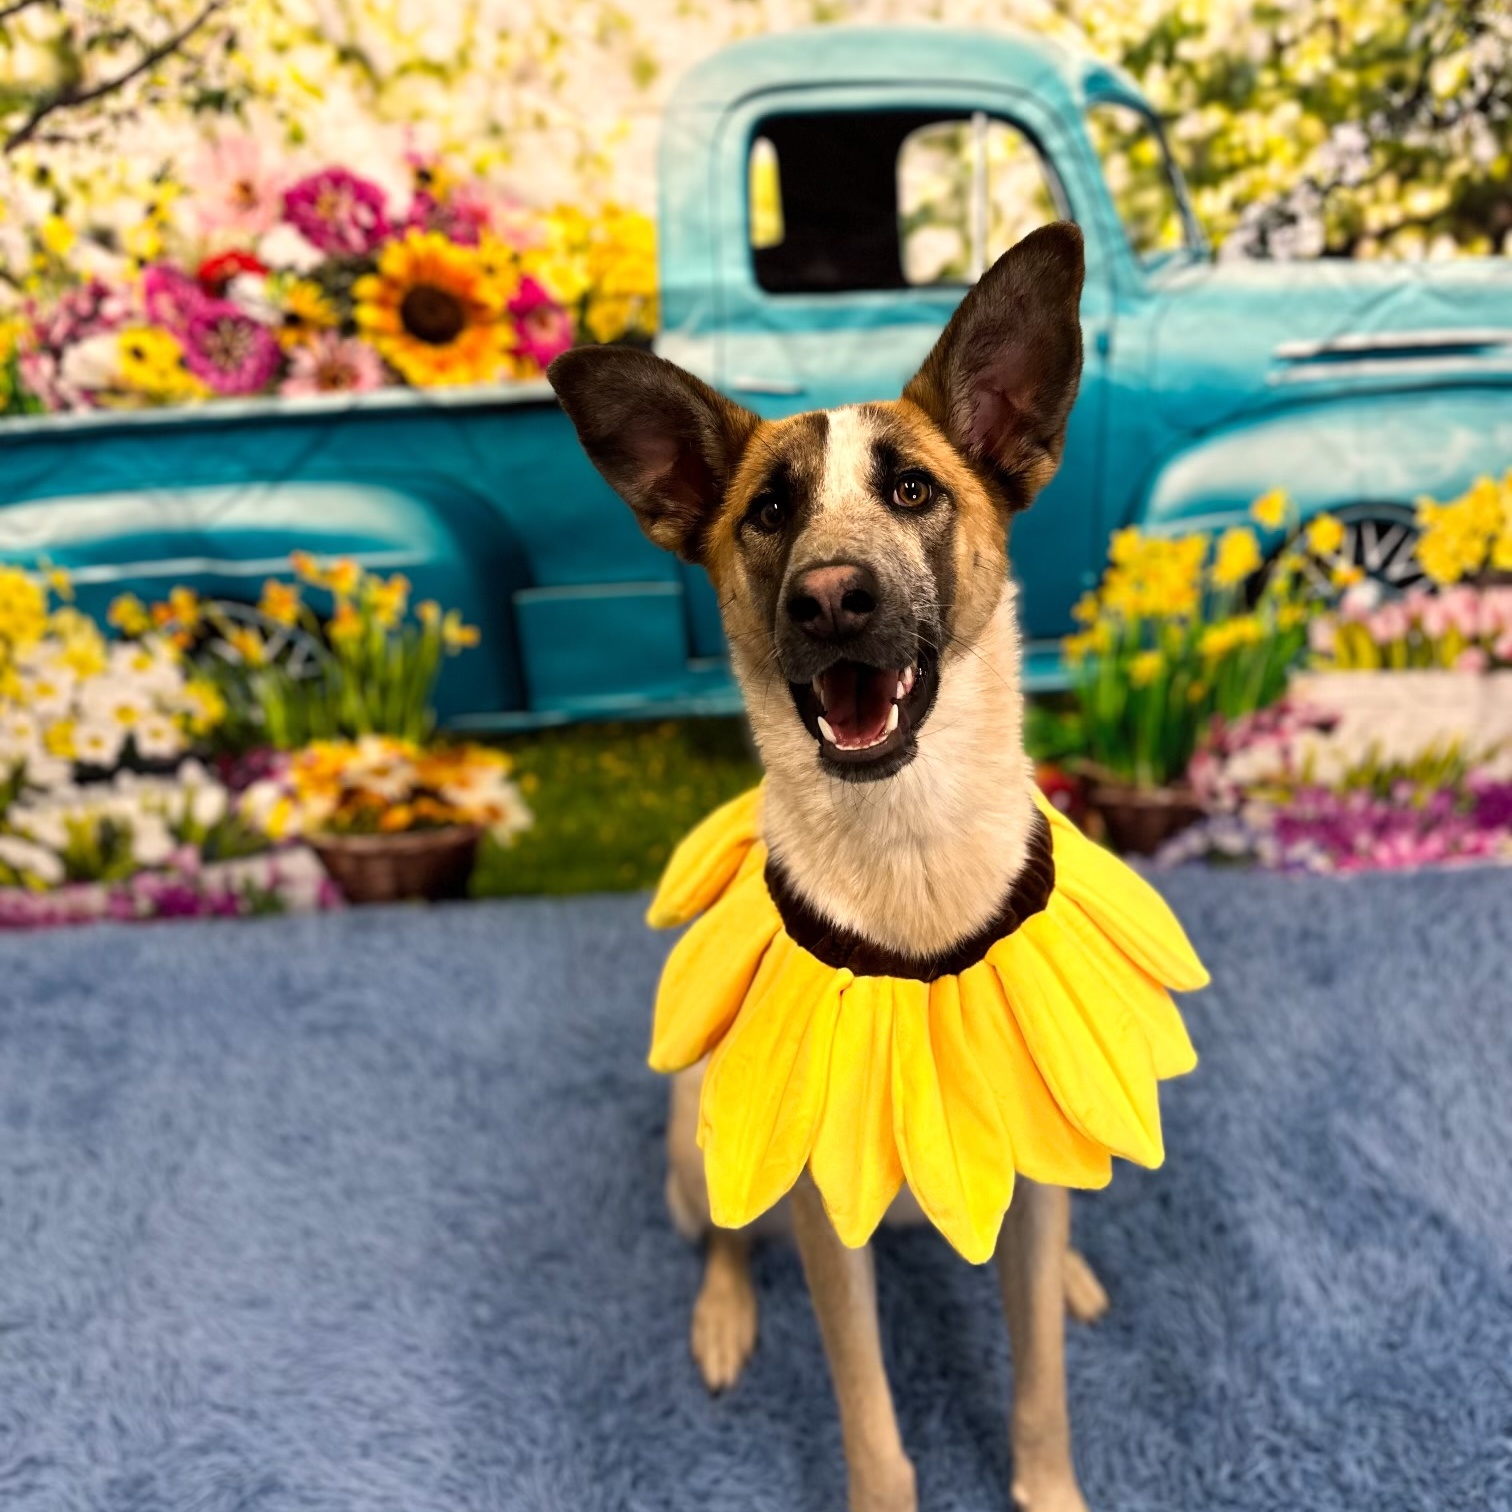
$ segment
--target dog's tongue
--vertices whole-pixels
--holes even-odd
[[[842,747],[863,747],[879,741],[885,733],[899,674],[851,662],[841,662],[820,675],[825,718],[835,734],[836,744]]]

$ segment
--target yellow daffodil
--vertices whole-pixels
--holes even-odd
[[[340,598],[350,598],[356,594],[363,581],[363,572],[361,566],[349,557],[334,562],[324,571],[324,585]]]
[[[1290,497],[1285,489],[1279,487],[1270,490],[1255,499],[1250,507],[1251,518],[1267,529],[1276,530],[1283,528],[1291,513]]]
[[[45,589],[32,575],[16,567],[4,566],[0,568],[0,642],[11,648],[25,647],[40,639],[47,626],[47,597]]]
[[[1161,651],[1150,649],[1137,654],[1129,664],[1129,674],[1132,684],[1137,688],[1143,688],[1154,682],[1164,668],[1165,661]]]
[[[448,612],[442,622],[441,629],[443,641],[447,649],[453,652],[476,646],[481,638],[477,628],[463,623],[459,613],[454,610]]]
[[[167,608],[171,622],[183,629],[192,631],[198,627],[203,616],[203,608],[198,595],[193,589],[177,585],[171,590],[167,602]]]
[[[1253,531],[1247,527],[1239,526],[1225,531],[1218,541],[1212,571],[1213,582],[1220,587],[1234,587],[1244,582],[1261,567],[1262,559],[1258,541]]]
[[[226,641],[231,648],[246,665],[256,667],[264,665],[268,658],[267,645],[256,627],[244,625],[228,625],[224,632]]]
[[[386,582],[376,578],[372,579],[368,591],[369,608],[379,625],[385,629],[392,629],[403,616],[407,605],[410,586],[408,579],[401,575],[395,575]]]
[[[337,605],[336,611],[329,622],[328,631],[331,641],[337,645],[350,644],[360,637],[363,631],[363,623],[361,615],[349,601],[344,600]]]
[[[191,732],[198,736],[207,735],[220,725],[226,715],[226,705],[223,696],[213,683],[203,679],[192,679],[186,684],[183,695],[183,701],[186,706],[186,716]]]
[[[276,623],[291,627],[298,619],[301,606],[301,600],[298,588],[277,579],[270,579],[265,582],[259,606],[260,612]]]
[[[1317,557],[1326,558],[1334,556],[1343,546],[1345,539],[1345,528],[1335,515],[1324,513],[1312,518],[1306,529],[1307,548]]]

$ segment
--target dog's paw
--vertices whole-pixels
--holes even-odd
[[[757,1333],[757,1300],[748,1275],[742,1270],[710,1268],[694,1305],[690,1338],[692,1354],[707,1388],[715,1394],[734,1385],[754,1349]]]
[[[1065,1256],[1064,1272],[1066,1303],[1068,1312],[1073,1319],[1084,1324],[1094,1324],[1105,1315],[1110,1305],[1108,1296],[1097,1276],[1081,1253],[1074,1249],[1068,1249]]]

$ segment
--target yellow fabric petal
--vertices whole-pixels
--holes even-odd
[[[981,1069],[995,1096],[1016,1170],[1035,1182],[1080,1189],[1102,1188],[1111,1180],[1111,1161],[1108,1151],[1069,1121],[1047,1085],[1009,1005],[996,971],[983,961],[956,977],[965,1050]]]
[[[957,979],[946,976],[934,982],[893,981],[893,1100],[894,1130],[903,1171],[926,1216],[967,1260],[978,1265],[992,1256],[1014,1183],[1013,1152],[991,1084],[966,1044]]]
[[[702,1089],[700,1118],[712,1222],[727,1229],[745,1227],[782,1198],[802,1173],[811,1153],[828,1083],[833,1035],[842,992],[853,978],[848,970],[837,971],[801,949],[784,934],[772,943],[735,1024],[713,1054]]]
[[[1123,1004],[1105,992],[1098,977],[1080,957],[1075,936],[1062,924],[1054,895],[1048,907],[990,949],[987,959],[996,971],[1023,1035],[1046,1081],[1066,1115],[1082,1132],[1117,1154],[1152,1168],[1163,1161],[1156,1079],[1149,1044]]]
[[[866,1244],[904,1181],[895,1139],[892,1106],[892,982],[887,978],[859,977],[842,993],[831,1054],[829,1084],[809,1166],[831,1222],[843,1244],[854,1248]]]
[[[761,790],[759,786],[725,804],[705,818],[679,843],[668,863],[647,914],[647,922],[657,929],[683,924],[711,905],[729,886],[758,836]]]
[[[1093,923],[1078,903],[1063,898],[1059,910],[1060,920],[1077,941],[1086,967],[1097,972],[1103,983],[1103,991],[1126,1006],[1149,1043],[1155,1076],[1162,1080],[1188,1073],[1197,1065],[1197,1056],[1182,1019],[1168,991],[1129,958]]]
[[[741,1007],[765,952],[781,928],[781,919],[767,891],[763,876],[758,872],[732,888],[690,927],[672,950],[662,972],[655,1005],[649,1065],[658,1072],[675,1072],[697,1062],[723,1037]]]
[[[1090,840],[1036,788],[1035,799],[1051,825],[1057,891],[1081,904],[1093,921],[1137,964],[1164,986],[1180,991],[1197,990],[1211,980],[1177,919],[1156,890],[1130,867]]]

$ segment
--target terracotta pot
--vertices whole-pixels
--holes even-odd
[[[1164,842],[1202,817],[1203,811],[1193,792],[1185,788],[1143,789],[1118,783],[1096,782],[1089,787],[1088,802],[1101,818],[1108,842],[1120,853],[1152,856]]]
[[[441,829],[370,835],[328,835],[311,837],[309,843],[350,903],[372,903],[419,899],[438,900],[464,897],[475,862],[482,830],[471,826],[454,826]]]

